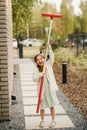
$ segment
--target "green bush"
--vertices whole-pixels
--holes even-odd
[[[87,69],[87,53],[84,53],[84,52],[77,56],[75,51],[73,49],[67,48],[61,48],[61,47],[55,50],[55,62],[57,62],[58,64],[58,62],[62,63],[64,61],[69,65],[70,69],[77,71],[75,70],[77,69],[83,69],[81,68],[86,69]]]

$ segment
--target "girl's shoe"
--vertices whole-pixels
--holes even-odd
[[[40,121],[40,125],[39,126],[40,128],[44,128],[45,124],[45,121]]]
[[[49,124],[49,128],[54,128],[56,126],[56,122],[55,121],[51,121],[50,126]]]

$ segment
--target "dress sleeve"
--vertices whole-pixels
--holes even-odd
[[[47,61],[47,63],[50,63],[48,64],[53,65],[54,59],[54,55],[53,51],[51,47],[51,45],[49,45],[48,48],[48,52],[46,53],[50,56],[49,57]]]

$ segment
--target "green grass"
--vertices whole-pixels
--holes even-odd
[[[23,58],[33,58],[36,54],[40,53],[40,47],[36,47],[38,46],[34,47],[23,47]],[[17,54],[17,50],[19,49],[14,49],[14,54]]]
[[[75,50],[74,49],[66,48],[60,48],[62,47],[59,48],[54,51],[55,57],[55,62],[58,63],[62,63],[63,61],[67,62],[68,66],[74,71],[76,71],[76,69],[87,69],[87,53],[84,52],[84,51],[80,54],[77,56]],[[26,58],[34,58],[35,55],[39,53],[40,53],[40,47],[23,47],[23,57]],[[17,49],[14,49],[14,53],[17,53]],[[44,53],[44,50],[43,51]]]

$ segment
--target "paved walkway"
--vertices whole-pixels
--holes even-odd
[[[39,126],[40,119],[40,115],[36,113],[37,97],[37,91],[36,91],[37,89],[35,81],[34,83],[32,79],[33,72],[33,68],[35,65],[32,61],[31,59],[21,59],[19,65],[20,72],[21,84],[23,99],[24,114],[25,118],[25,122],[26,130],[37,129],[39,129],[38,124]],[[57,123],[56,128],[75,128],[75,127],[67,114],[64,109],[59,102],[59,105],[55,107],[56,111],[56,121]],[[47,109],[46,112],[45,116],[45,120],[46,124],[45,125],[45,129],[48,129],[49,127],[50,121],[51,123],[51,118],[49,109]]]

